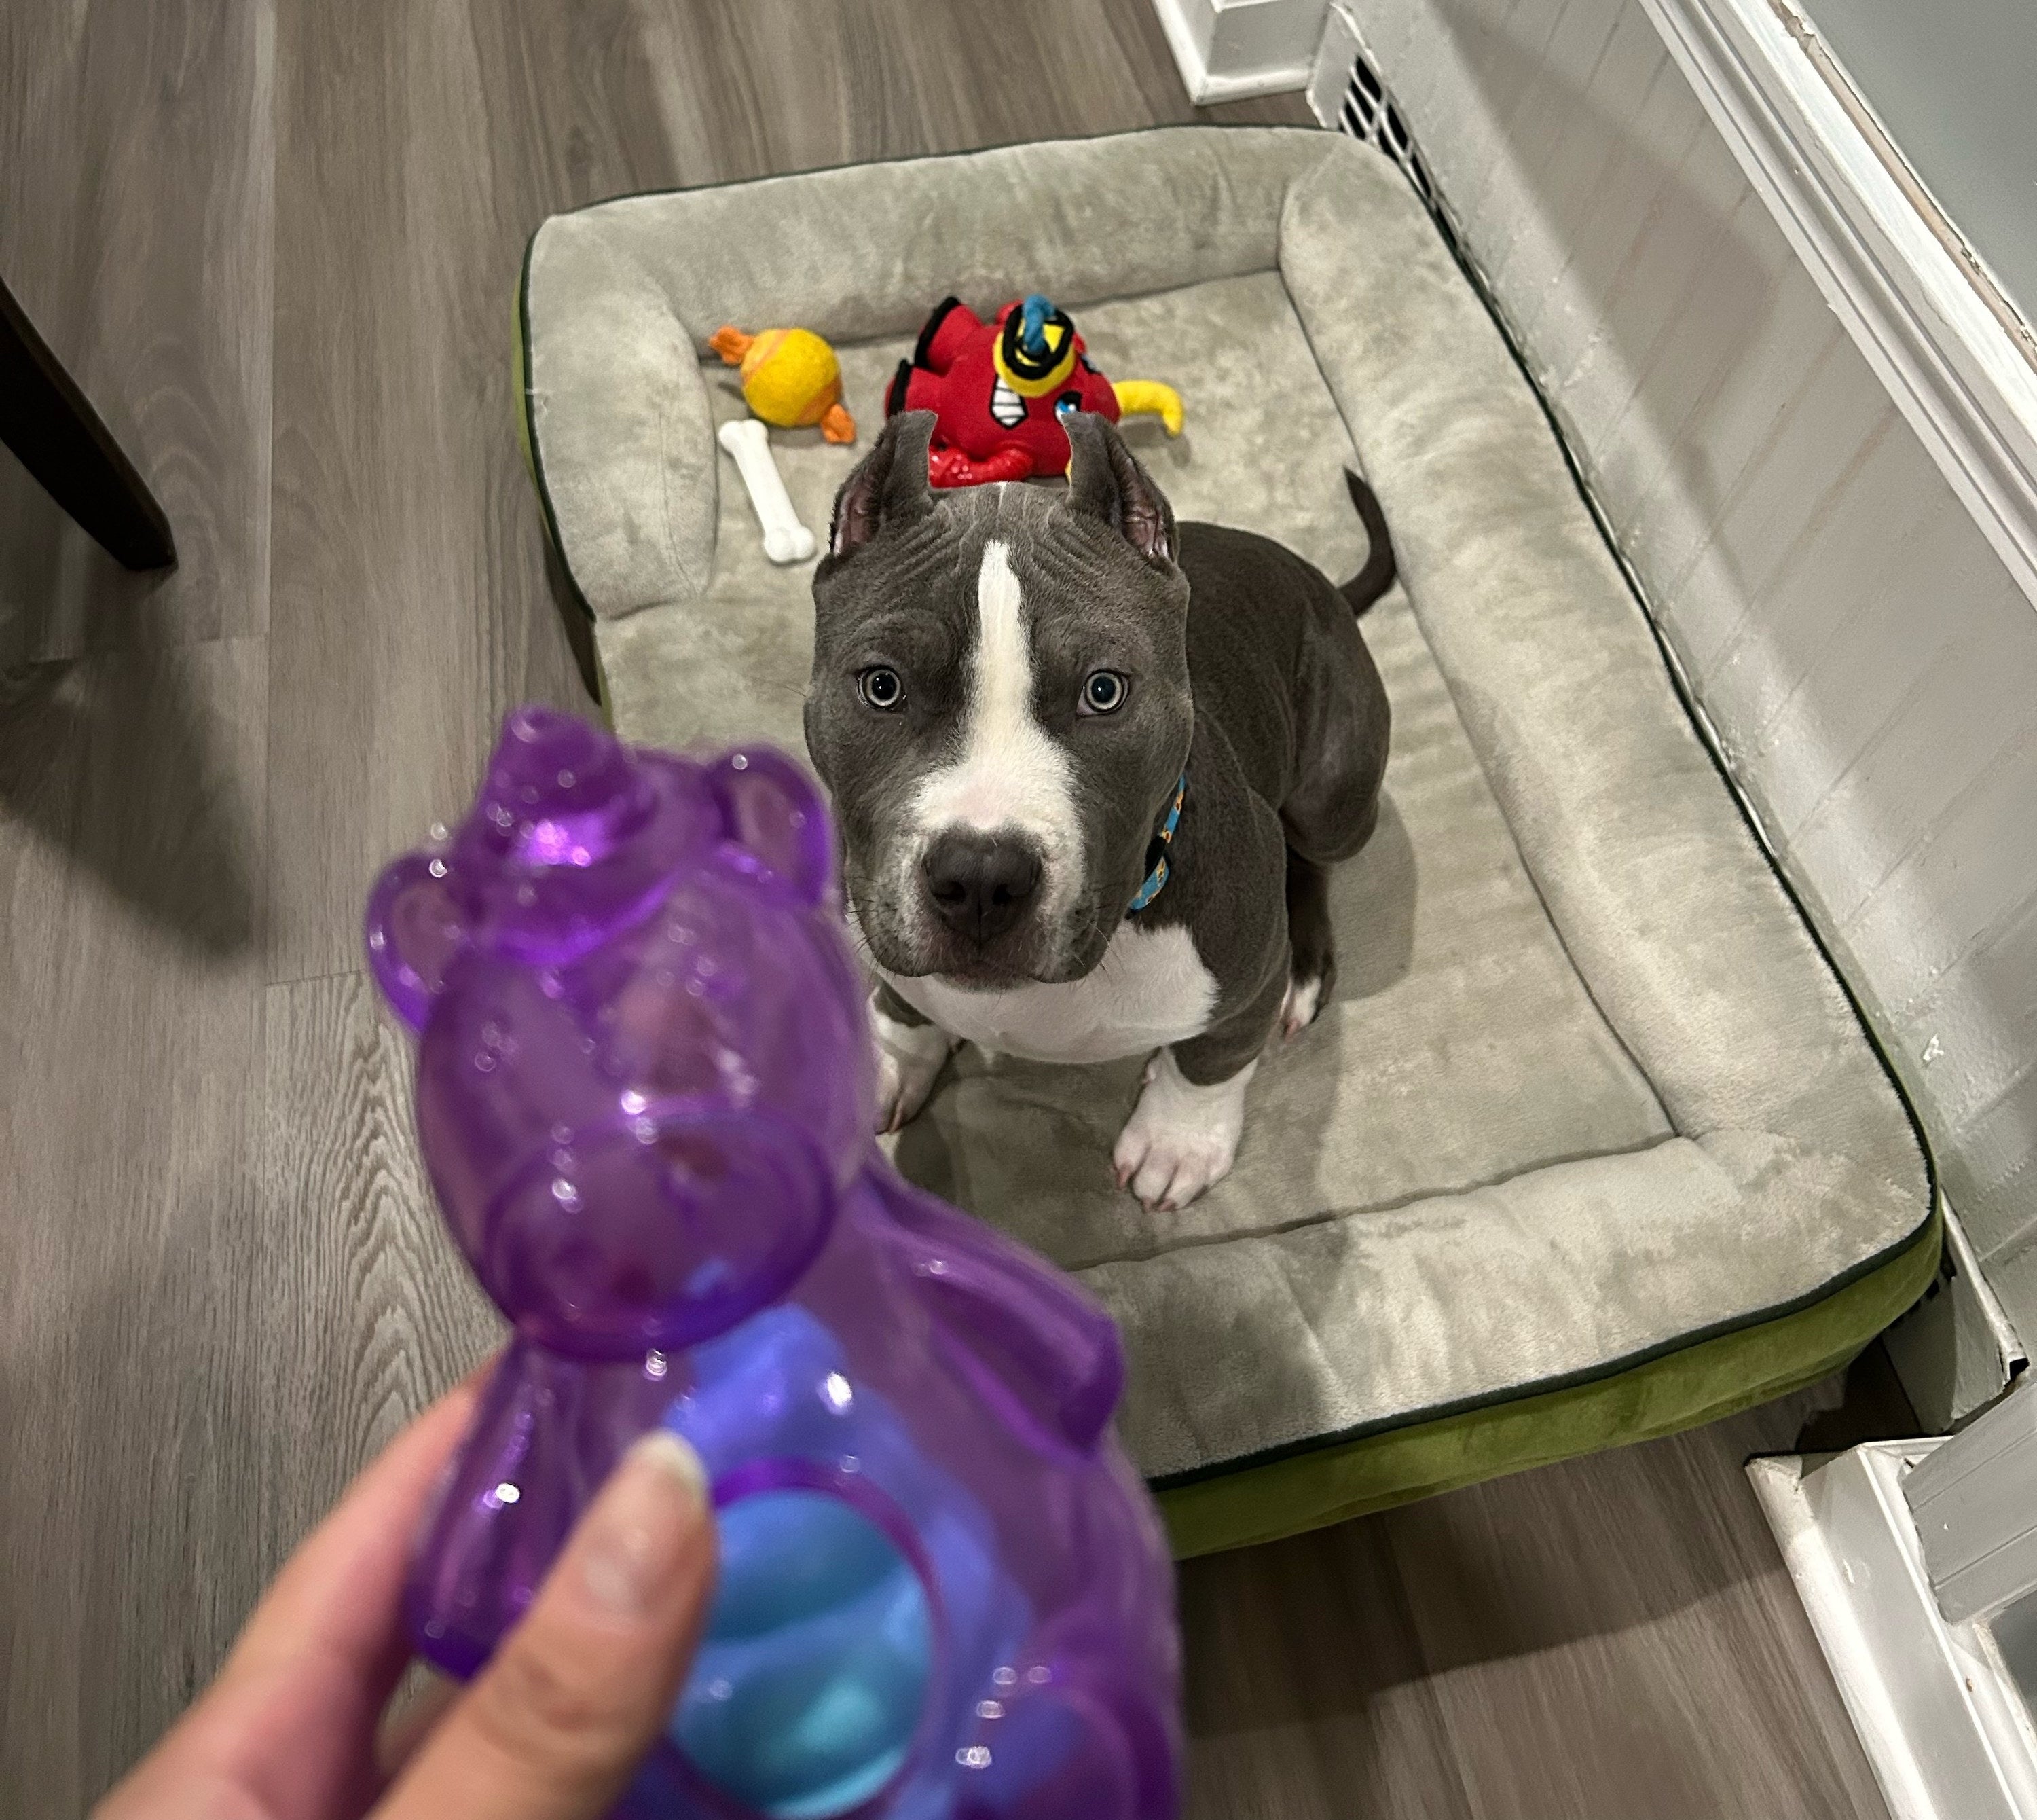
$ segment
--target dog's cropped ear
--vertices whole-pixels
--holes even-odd
[[[1069,509],[1101,519],[1116,530],[1148,562],[1173,565],[1177,549],[1175,520],[1170,505],[1147,471],[1130,451],[1112,423],[1098,413],[1071,412],[1064,423],[1071,445],[1068,501]]]
[[[915,519],[933,509],[928,469],[928,451],[935,418],[932,412],[906,412],[888,418],[871,448],[842,484],[833,505],[829,555],[838,558],[848,557],[873,539],[884,524]]]

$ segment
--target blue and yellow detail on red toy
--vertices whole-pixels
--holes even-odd
[[[1180,433],[1183,419],[1181,402],[1172,387],[1150,380],[1112,383],[1094,365],[1070,317],[1042,295],[1034,293],[1004,306],[988,324],[952,295],[937,306],[923,328],[911,359],[901,362],[885,398],[886,418],[904,411],[931,411],[937,417],[929,456],[929,476],[935,486],[957,486],[1064,474],[1071,456],[1063,420],[1069,411],[1090,410],[1115,422],[1127,413],[1159,414],[1170,437]]]

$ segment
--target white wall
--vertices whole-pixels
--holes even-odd
[[[1476,262],[1487,275],[1770,834],[1850,979],[1863,993],[1931,1128],[1947,1191],[2027,1340],[2037,1334],[2037,608],[2013,584],[1801,267],[1635,0],[1347,0]]]

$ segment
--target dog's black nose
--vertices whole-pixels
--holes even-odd
[[[1010,929],[1025,917],[1041,884],[1041,865],[1029,843],[1013,837],[950,832],[939,835],[930,845],[921,862],[924,888],[935,916],[956,933],[981,944]]]

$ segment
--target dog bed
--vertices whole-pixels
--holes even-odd
[[[1170,380],[1186,401],[1186,433],[1127,427],[1179,513],[1264,532],[1341,579],[1366,553],[1341,471],[1367,475],[1393,526],[1404,582],[1365,622],[1393,703],[1393,747],[1379,831],[1334,884],[1341,977],[1321,1020],[1260,1069],[1234,1173],[1185,1213],[1151,1216],[1113,1185],[1109,1151],[1136,1096],[1139,1064],[1059,1069],[962,1050],[896,1152],[909,1174],[1074,1270],[1122,1323],[1132,1370],[1121,1424],[1186,1554],[1270,1538],[1475,1479],[1709,1420],[1836,1368],[1922,1292],[1939,1252],[1933,1184],[1912,1122],[1847,997],[1739,813],[1506,345],[1402,177],[1370,148],[1311,130],[1187,127],[826,172],[612,202],[546,221],[529,248],[519,315],[526,437],[555,547],[592,631],[607,709],[625,737],[671,745],[769,736],[797,752],[811,647],[810,566],[773,569],[714,426],[744,407],[705,339],[720,324],[806,325],[835,342],[867,447],[889,376],[932,304],[951,291],[981,310],[1037,288],[1071,310],[1103,370]],[[802,519],[824,539],[831,495],[857,454],[808,432],[773,433],[778,465]]]

